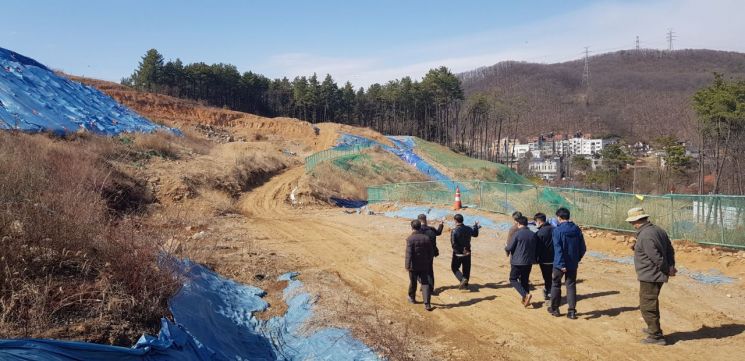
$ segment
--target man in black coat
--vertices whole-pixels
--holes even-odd
[[[526,217],[522,216],[517,219],[518,229],[505,247],[505,251],[510,258],[511,268],[509,279],[511,284],[517,291],[520,294],[522,303],[525,307],[529,307],[532,296],[529,292],[529,278],[532,266],[536,259],[535,254],[538,241],[537,235],[527,227],[528,221]]]
[[[534,217],[534,220],[538,229],[536,233],[538,240],[536,252],[536,260],[540,268],[544,282],[544,300],[550,300],[550,295],[552,284],[552,278],[554,255],[554,250],[552,236],[554,227],[549,223],[546,222],[547,219],[545,214],[541,213],[537,213]]]
[[[444,227],[442,223],[436,228],[429,226],[427,220],[427,216],[424,214],[419,214],[417,218],[421,224],[421,230],[430,237],[433,246],[434,256],[435,257],[439,256],[439,251],[437,247],[437,236],[441,236]],[[432,291],[432,295],[439,295],[435,288],[433,263],[431,267],[430,280],[430,286]]]
[[[421,224],[419,220],[414,220],[411,222],[412,234],[406,239],[405,267],[409,273],[410,282],[408,292],[408,298],[410,303],[415,303],[415,296],[417,285],[417,280],[421,283],[421,287],[424,305],[427,311],[431,311],[430,298],[430,294],[431,290],[429,282],[429,276],[431,272],[431,267],[434,254],[433,247],[429,236],[421,231]]]
[[[462,214],[457,214],[453,217],[456,224],[455,228],[451,232],[451,242],[453,253],[451,264],[451,270],[460,283],[459,289],[467,289],[470,276],[471,262],[471,237],[478,237],[480,225],[476,221],[473,228],[463,224],[464,220]]]

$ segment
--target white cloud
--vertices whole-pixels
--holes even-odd
[[[667,48],[665,37],[668,28],[672,28],[677,36],[674,43],[675,48],[704,48],[745,52],[745,43],[740,38],[745,32],[745,23],[738,18],[745,10],[745,1],[731,0],[694,1],[659,0],[639,2],[606,2],[592,5],[566,14],[511,28],[501,28],[457,38],[441,39],[424,44],[404,44],[399,48],[378,53],[371,57],[345,57],[341,58],[311,54],[281,54],[271,57],[265,67],[267,73],[283,75],[331,74],[338,82],[351,81],[357,86],[367,86],[376,82],[381,83],[404,76],[421,77],[431,68],[444,65],[457,72],[464,71],[506,60],[552,63],[579,58],[584,47],[588,45],[594,54],[633,48],[635,37],[639,36],[643,48]]]

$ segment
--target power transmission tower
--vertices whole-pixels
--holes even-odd
[[[673,44],[674,39],[676,38],[675,34],[672,29],[673,28],[670,28],[667,34],[668,50],[671,51],[674,49]]]
[[[589,91],[590,84],[590,80],[589,61],[589,47],[585,47],[584,68],[582,79],[582,84],[586,86],[587,87]]]
[[[640,50],[640,42],[638,34],[636,37],[635,44],[635,48],[637,52]]]

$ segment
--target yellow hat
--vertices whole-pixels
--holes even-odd
[[[628,219],[627,217],[626,222],[632,222],[637,221],[644,218],[648,218],[649,216],[644,210],[643,208],[637,207],[635,208],[631,208],[627,213]]]

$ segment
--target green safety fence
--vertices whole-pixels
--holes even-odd
[[[625,220],[627,212],[632,207],[643,207],[651,217],[652,221],[668,231],[672,239],[690,240],[700,243],[745,249],[745,196],[709,195],[638,195],[625,193],[482,181],[468,181],[446,182],[431,181],[427,182],[399,183],[368,187],[368,203],[389,202],[404,202],[452,205],[454,198],[450,183],[456,183],[468,189],[460,194],[463,204],[498,213],[509,214],[518,210],[529,216],[540,211],[551,216],[558,207],[566,207],[571,210],[573,219],[580,224],[596,228],[632,232],[633,228]]]
[[[311,155],[305,158],[305,168],[306,172],[310,172],[320,163],[329,160],[331,160],[342,157],[355,154],[360,154],[363,149],[369,148],[369,146],[364,146],[356,145],[356,146],[340,149],[330,149],[318,152]]]

